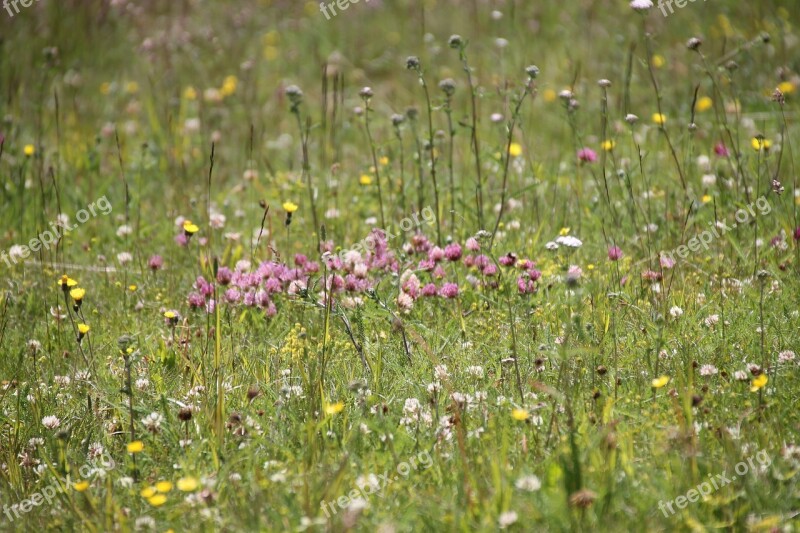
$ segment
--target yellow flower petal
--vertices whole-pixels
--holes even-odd
[[[89,482],[85,480],[81,480],[83,481],[78,482],[73,485],[73,488],[78,492],[82,492],[86,491],[89,487]]]
[[[298,210],[298,205],[297,205],[290,201],[285,201],[282,206],[284,210],[288,213],[292,213]]]
[[[198,488],[199,484],[198,480],[192,476],[179,479],[176,484],[178,489],[183,492],[190,492],[194,491]]]
[[[167,499],[166,495],[162,494],[157,494],[147,499],[151,506],[158,507],[166,503]]]
[[[150,498],[156,494],[157,492],[155,488],[153,487],[146,487],[140,491],[140,495],[145,498]]]
[[[512,410],[511,417],[518,421],[523,421],[527,420],[530,416],[529,412],[524,409],[516,408]]]
[[[344,409],[344,405],[342,402],[338,402],[334,404],[327,404],[324,409],[325,413],[329,415],[334,415],[340,413]]]
[[[160,493],[167,493],[171,491],[173,487],[173,486],[172,482],[168,481],[159,481],[155,486],[156,490]]]
[[[138,440],[128,443],[127,448],[128,453],[134,454],[142,452],[144,448],[143,442]]]
[[[657,389],[665,386],[669,383],[670,379],[668,376],[663,375],[659,377],[652,380],[652,387]]]

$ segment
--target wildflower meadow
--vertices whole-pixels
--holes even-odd
[[[800,152],[800,15],[795,0],[728,1],[574,0],[343,0],[331,2],[276,0],[13,0],[0,9],[0,531],[378,531],[713,531],[792,532],[800,525]]]

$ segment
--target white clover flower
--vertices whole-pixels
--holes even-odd
[[[51,415],[49,416],[45,416],[42,420],[42,424],[47,428],[52,430],[58,428],[61,423],[60,419],[55,416]]]
[[[517,489],[525,491],[530,492],[538,491],[542,485],[540,480],[537,476],[533,475],[528,475],[520,478],[516,480],[515,485]]]
[[[636,11],[644,12],[652,8],[653,4],[652,0],[631,0],[630,7]]]
[[[500,529],[504,529],[517,522],[518,516],[515,511],[508,511],[501,514],[498,519],[498,524]]]
[[[582,241],[576,237],[569,235],[564,236],[560,236],[556,239],[556,243],[571,248],[578,248],[582,246]]]

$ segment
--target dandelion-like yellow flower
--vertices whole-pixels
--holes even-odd
[[[191,220],[187,220],[183,222],[183,227],[184,231],[187,236],[191,236],[199,231],[199,227],[195,224],[190,221]]]
[[[165,503],[166,503],[167,499],[166,495],[162,494],[156,494],[147,499],[149,504],[155,507],[159,507]]]
[[[126,84],[126,91],[131,94],[135,94],[139,91],[139,87],[138,83],[134,81],[131,81]]]
[[[74,490],[78,492],[82,492],[86,491],[89,487],[89,482],[85,480],[81,480],[83,481],[77,482],[73,485]]]
[[[79,323],[77,327],[80,334],[84,335],[90,331],[90,326],[86,324],[82,323]]]
[[[162,493],[167,493],[171,491],[173,487],[173,486],[172,482],[168,481],[159,481],[155,486],[157,492]]]
[[[656,389],[662,388],[668,384],[670,380],[670,377],[663,375],[659,377],[652,380],[652,387]]]
[[[768,380],[767,375],[762,373],[758,376],[752,381],[751,392],[757,392],[767,384]]]
[[[606,140],[601,143],[601,148],[605,151],[609,152],[613,150],[615,148],[616,144],[614,140]]]
[[[223,85],[220,91],[223,96],[228,96],[234,94],[236,90],[238,83],[237,77],[233,75],[228,75],[224,80]]]
[[[24,155],[29,157],[34,155],[35,152],[35,148],[33,144],[28,144],[24,146]]]
[[[144,448],[143,442],[138,440],[128,443],[127,448],[127,452],[132,454],[136,454],[142,452]]]
[[[178,489],[183,492],[190,492],[194,491],[199,487],[199,483],[197,479],[190,476],[179,479],[176,484]]]
[[[189,86],[185,88],[183,93],[183,97],[188,100],[195,100],[197,97],[197,91],[191,86]]]
[[[379,163],[381,166],[385,166],[389,164],[389,159],[387,156],[383,156],[379,159]]]
[[[667,118],[665,114],[659,113],[654,113],[652,116],[652,121],[656,124],[660,126],[663,126],[666,122]]]
[[[77,302],[81,302],[85,295],[85,290],[81,288],[75,288],[71,290],[70,291],[70,296],[77,304]]]
[[[518,421],[524,421],[526,420],[531,416],[527,410],[519,408],[512,409],[511,417]]]
[[[298,209],[298,205],[290,201],[287,201],[282,204],[283,209],[288,213],[293,213],[297,211]]]
[[[662,55],[656,54],[652,56],[652,63],[655,68],[659,68],[663,67],[666,63],[665,59]]]
[[[713,100],[707,96],[699,98],[695,105],[696,112],[705,112],[713,107]]]
[[[705,194],[701,199],[702,203],[708,203],[712,201],[712,197],[713,196]]]
[[[64,275],[59,279],[58,284],[64,291],[68,291],[73,288],[77,286],[78,282],[75,280],[70,278],[66,275]]]
[[[752,148],[756,151],[769,151],[772,145],[772,142],[764,137],[759,136],[752,138],[751,143]]]
[[[171,311],[167,311],[165,312],[164,312],[163,316],[168,319],[172,319],[176,318],[176,316],[175,312]]]
[[[777,88],[785,95],[787,95],[793,93],[796,89],[795,85],[791,82],[789,81],[785,81],[781,83],[780,83]]]
[[[344,405],[342,402],[338,402],[334,404],[326,404],[324,410],[327,415],[334,415],[340,413],[344,409]]]
[[[559,235],[562,236],[566,236],[570,234],[571,228],[567,227],[562,227],[559,231]]]
[[[145,488],[140,491],[140,495],[144,498],[149,498],[153,496],[157,493],[156,489],[154,487],[150,486]]]
[[[362,174],[359,179],[359,183],[363,186],[368,186],[372,184],[372,177],[366,174]]]
[[[517,157],[521,156],[523,151],[521,145],[517,143],[511,143],[509,147],[509,154],[513,157]]]

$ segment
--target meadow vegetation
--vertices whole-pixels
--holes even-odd
[[[800,367],[800,229],[797,161],[800,21],[794,1],[692,2],[665,17],[650,0],[443,0],[351,1],[328,17],[317,3],[273,0],[207,1],[41,0],[0,22],[0,530],[159,531],[795,531],[800,500]]]

